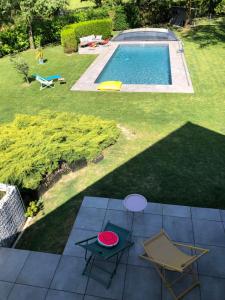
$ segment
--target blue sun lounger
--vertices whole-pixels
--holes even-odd
[[[62,76],[60,75],[51,75],[53,76],[44,77],[46,80],[51,81],[49,80],[54,80],[62,78]]]
[[[44,79],[45,80],[49,81],[54,80],[61,79],[62,77],[63,76],[56,74],[58,75],[54,75],[46,77],[40,76],[36,74],[34,74],[31,76],[36,78],[37,76]]]

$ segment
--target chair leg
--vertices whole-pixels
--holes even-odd
[[[110,286],[113,278],[116,273],[119,263],[123,253],[121,254],[119,256],[119,253],[116,257],[116,262],[112,273],[111,273],[109,281],[107,285],[107,290]]]
[[[166,275],[166,270],[162,268],[160,269],[157,264],[154,264],[155,268],[157,272],[160,276],[166,288],[167,288],[171,295],[174,300],[179,300],[181,299],[194,288],[200,284],[197,274],[194,270],[193,268],[193,264],[191,267],[190,272],[180,275],[177,279],[172,282],[172,283],[167,280]],[[176,295],[172,287],[173,285],[186,275],[190,274],[188,273],[191,273],[192,277],[192,284],[186,289],[178,295]]]
[[[90,263],[91,263],[91,268],[92,268],[94,260],[93,258],[93,254],[92,256],[91,254],[87,260],[85,258],[86,262],[84,269],[82,273],[82,275],[84,275]],[[91,261],[92,259],[92,263]]]

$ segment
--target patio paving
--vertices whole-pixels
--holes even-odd
[[[66,246],[62,255],[5,248],[0,248],[0,300],[100,300],[171,300],[170,295],[162,284],[160,278],[151,264],[139,258],[138,255],[142,253],[142,241],[158,232],[163,227],[173,239],[180,242],[191,243],[197,246],[208,248],[210,252],[199,260],[196,266],[202,286],[191,291],[184,299],[189,300],[225,300],[225,211],[216,209],[196,208],[174,205],[167,205],[150,202],[143,213],[132,214],[125,211],[121,200],[91,197],[85,197],[72,229]],[[94,235],[103,228],[108,220],[116,224],[132,230],[132,238],[135,244],[123,257],[116,275],[113,279],[111,287],[107,290],[100,284],[93,280],[81,275],[84,264],[84,251],[73,243]],[[188,280],[177,285],[178,291],[186,285]],[[106,267],[111,267],[111,262],[98,261]]]

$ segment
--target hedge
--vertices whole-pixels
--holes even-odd
[[[64,49],[65,54],[66,53],[70,53],[78,51],[77,50],[78,45],[74,35],[74,29],[70,28],[65,28],[61,33],[61,43]]]
[[[74,34],[74,38],[79,44],[79,38],[90,35],[94,34],[95,35],[101,35],[104,37],[102,38],[107,38],[111,36],[112,32],[112,20],[108,18],[109,19],[103,19],[87,21],[77,23],[69,25],[68,25],[62,29],[61,34],[61,40],[62,44],[64,47],[64,51],[67,52],[70,50],[66,46],[71,44],[71,31],[73,30]]]
[[[0,136],[0,182],[17,185],[22,189],[27,189],[36,190],[47,176],[58,170],[63,163],[71,164],[81,161],[91,161],[100,155],[105,148],[113,144],[118,140],[119,132],[115,122],[111,121],[106,121],[96,117],[83,115],[78,115],[74,113],[42,112],[37,115],[17,115],[13,122],[6,124],[0,126],[1,135]]]

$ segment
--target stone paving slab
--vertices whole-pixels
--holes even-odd
[[[92,230],[101,231],[103,223],[105,217],[106,211],[105,209],[94,208],[86,207],[81,206],[81,207],[78,214],[76,218],[75,225],[76,228],[84,229],[88,230]]]
[[[192,281],[191,276],[187,277],[185,277],[185,278],[175,285],[176,289],[176,295],[177,295],[186,288],[191,285]],[[184,297],[184,300],[201,300],[201,296],[200,289],[198,286],[191,291]],[[162,300],[172,300],[171,295],[170,293],[166,287],[162,286]]]
[[[195,219],[212,220],[217,221],[221,221],[221,217],[219,209],[203,208],[193,207],[191,208],[192,218]]]
[[[78,293],[83,294],[84,294],[86,289],[87,283],[87,278],[86,276],[82,276],[82,272],[85,264],[84,259],[76,257],[66,256],[62,256],[51,285],[51,289],[61,290],[65,291]]]
[[[86,239],[90,237],[95,236],[97,235],[98,231],[86,230],[77,228],[73,228],[71,232],[67,243],[63,253],[65,255],[76,256],[84,258],[85,253],[83,249],[79,246],[75,245],[76,242]]]
[[[139,213],[134,215],[133,225],[132,234],[136,236],[143,236],[150,237],[157,233],[161,230],[162,226],[162,216],[160,215],[152,215]]]
[[[47,295],[46,300],[83,300],[83,295],[81,294],[77,294],[69,292],[53,290],[49,290]]]
[[[146,213],[157,214],[162,215],[162,213],[163,205],[159,203],[155,203],[149,202],[148,201],[147,206],[144,211],[144,213]]]
[[[111,285],[109,289],[107,289],[101,284],[95,280],[94,280],[90,278],[88,284],[86,292],[87,295],[89,295],[106,298],[118,300],[122,300],[126,270],[126,265],[122,264],[121,263],[118,267],[116,275],[113,279]],[[102,272],[98,269],[96,267],[96,271],[94,268],[93,270],[98,277],[102,280],[107,280],[109,276]],[[111,263],[103,262],[99,263],[97,264],[106,269],[108,268],[111,272],[113,266]]]
[[[91,197],[85,196],[83,202],[82,201],[82,206],[85,207],[100,208],[105,209],[107,208],[109,199],[108,198],[98,197]]]
[[[17,251],[19,250],[7,248],[0,248],[0,270],[4,270],[4,272],[0,271],[0,280],[11,282],[15,282],[29,254],[29,251],[23,250]]]
[[[31,252],[26,261],[16,281],[17,283],[30,285],[35,286],[44,287],[48,288],[49,287],[58,264],[60,259],[60,255],[51,254],[47,253],[35,252]]]
[[[0,281],[0,300],[7,300],[9,294],[13,286],[13,283],[6,282]]]
[[[225,278],[225,247],[212,246],[197,244],[197,246],[204,248],[206,248],[210,250],[208,254],[203,256],[198,262],[198,268],[199,274],[204,275],[218,277]]]
[[[201,299],[204,300],[220,300],[225,299],[225,279],[213,277],[204,276],[200,276],[201,292]]]
[[[133,229],[132,228],[132,214],[128,212],[124,211],[108,210],[107,211],[105,215],[105,218],[102,229],[105,228],[106,224],[109,222],[110,222],[118,226],[120,226],[129,230]]]
[[[194,240],[192,222],[190,218],[177,217],[167,216],[163,216],[163,227],[173,241],[184,242],[194,244]]]
[[[107,300],[107,298],[102,298],[101,296],[101,298],[93,296],[86,295],[84,298],[84,300]]]
[[[46,296],[47,292],[47,289],[43,288],[36,287],[32,286],[25,285],[15,284],[8,298],[8,300],[44,300]]]
[[[210,252],[199,260],[196,266],[200,276],[201,287],[195,289],[183,299],[188,300],[223,300],[225,292],[225,221],[223,224],[225,214],[223,210],[192,208],[154,203],[149,203],[144,213],[131,214],[125,211],[121,200],[95,197],[86,197],[81,207],[65,248],[63,255],[59,255],[14,249],[0,248],[0,300],[95,300],[143,300],[147,299],[160,300],[172,300],[169,293],[162,285],[161,281],[152,264],[140,259],[139,255],[143,252],[142,241],[150,237],[163,227],[174,240],[193,244],[210,250]],[[112,286],[108,290],[95,281],[81,275],[85,264],[83,249],[74,245],[75,242],[97,234],[109,220],[122,226],[132,228],[132,238],[135,244],[122,258],[118,271],[112,282]],[[97,258],[96,263],[108,267],[113,265]],[[177,286],[178,291],[188,282],[186,281]],[[105,277],[104,273],[98,272],[99,276]]]
[[[204,245],[208,245],[225,246],[225,235],[224,228],[222,222],[203,220],[193,220],[194,238],[196,243],[199,243]]]
[[[191,216],[191,211],[190,207],[186,206],[172,205],[164,204],[162,205],[163,211],[163,215],[179,217],[183,217],[190,218]]]
[[[122,201],[117,199],[109,199],[108,206],[107,208],[110,209],[116,210],[120,210],[124,211],[126,210],[124,206]]]
[[[127,270],[124,291],[124,295],[123,300],[147,300],[152,299],[157,300],[161,300],[161,281],[159,276],[154,269],[134,266],[127,266]]]

